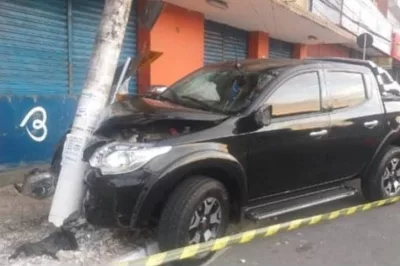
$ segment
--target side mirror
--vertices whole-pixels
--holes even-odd
[[[266,105],[268,106],[264,106],[253,112],[250,115],[243,117],[237,121],[236,126],[236,130],[235,128],[236,133],[243,133],[255,131],[261,128],[270,124],[271,122],[272,110],[272,106]]]
[[[148,94],[153,95],[159,95],[164,92],[167,88],[167,86],[163,85],[152,85],[149,90],[148,93]]]
[[[254,117],[254,122],[260,127],[268,125],[271,123],[272,113],[272,106],[270,105],[267,105],[263,106],[256,111],[255,110]]]

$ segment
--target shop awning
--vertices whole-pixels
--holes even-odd
[[[289,42],[310,44],[321,43],[354,43],[356,39],[354,35],[325,19],[289,1],[275,0],[226,0],[227,8],[220,8],[210,4],[205,0],[201,1],[175,0],[166,0],[164,1],[190,10],[197,11],[204,14],[207,19],[222,23],[249,31],[261,31],[269,33],[271,37]]]

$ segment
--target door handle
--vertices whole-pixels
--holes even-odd
[[[317,137],[322,136],[327,134],[329,132],[325,129],[324,129],[320,131],[315,131],[310,133],[310,136],[315,137]]]
[[[364,126],[369,129],[371,129],[378,125],[379,121],[378,123],[378,120],[374,120],[372,121],[368,121],[364,123]]]

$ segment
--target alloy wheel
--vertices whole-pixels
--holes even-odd
[[[397,194],[400,190],[400,159],[398,158],[393,158],[386,165],[384,173],[382,177],[382,187],[387,195],[389,196],[393,196]]]
[[[216,198],[212,197],[208,197],[203,201],[195,211],[191,219],[191,222],[189,228],[189,244],[196,244],[209,241],[217,238],[219,234],[222,218],[221,204]]]

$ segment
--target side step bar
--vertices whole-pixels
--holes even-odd
[[[357,193],[357,189],[340,186],[340,187],[333,188],[313,193],[300,196],[286,200],[277,202],[268,202],[263,205],[259,205],[254,207],[250,207],[245,210],[245,215],[247,219],[254,220],[261,220],[270,218],[292,212],[323,204],[334,201],[353,196]]]

